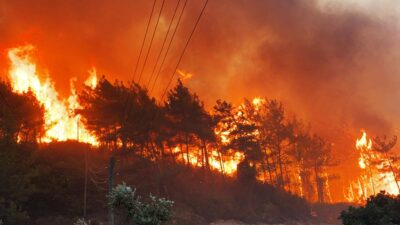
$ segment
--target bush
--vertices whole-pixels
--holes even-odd
[[[340,217],[339,217],[344,225],[396,225],[400,224],[400,195],[396,196],[390,195],[383,191],[375,196],[371,196],[367,201],[365,206],[357,208],[350,206],[347,211],[342,211]]]
[[[33,180],[37,175],[37,169],[32,156],[30,149],[22,145],[0,141],[0,219],[4,225],[15,225],[26,224],[29,219],[25,206],[28,201],[30,196],[36,190]]]
[[[171,210],[173,202],[163,198],[158,198],[154,196],[150,195],[148,203],[142,202],[139,196],[136,196],[135,191],[124,183],[114,188],[109,196],[108,195],[110,207],[117,208],[122,208],[127,210],[127,218],[132,224],[139,225],[158,225],[164,222],[169,220],[171,214]]]
[[[8,224],[13,225],[21,225],[26,224],[29,220],[29,218],[25,211],[22,211],[20,207],[18,206],[13,202],[8,202],[3,199],[0,198],[0,225],[4,225]]]

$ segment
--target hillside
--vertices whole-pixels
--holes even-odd
[[[280,223],[288,221],[320,222],[321,218],[311,217],[311,205],[304,200],[288,193],[258,182],[245,182],[237,180],[234,176],[224,176],[218,172],[205,170],[188,166],[179,162],[166,161],[161,168],[152,162],[128,152],[123,154],[116,154],[115,179],[114,184],[125,182],[131,186],[137,188],[139,194],[146,196],[150,193],[168,198],[175,201],[173,218],[170,224],[189,225],[201,225],[220,220],[229,220],[242,221],[246,223]],[[107,215],[106,205],[108,162],[110,152],[99,149],[94,149],[88,145],[74,142],[59,142],[35,147],[20,145],[8,147],[14,156],[15,162],[10,161],[8,170],[1,171],[11,171],[8,177],[13,177],[13,173],[25,172],[12,167],[22,165],[26,163],[30,165],[27,171],[36,170],[27,184],[33,188],[28,193],[24,193],[26,201],[21,201],[20,207],[25,210],[29,218],[30,224],[71,224],[77,218],[82,217],[83,203],[85,164],[85,151],[87,151],[88,167],[87,217],[92,219],[94,223],[106,221]],[[123,219],[123,212],[117,212],[117,218]],[[6,159],[2,154],[1,163]]]

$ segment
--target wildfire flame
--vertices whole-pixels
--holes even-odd
[[[77,93],[74,84],[76,80],[75,78],[71,79],[71,95],[66,99],[60,99],[57,91],[54,86],[54,82],[48,78],[43,81],[31,56],[34,46],[30,45],[26,45],[20,47],[9,49],[8,53],[8,57],[10,61],[10,67],[8,74],[13,91],[17,93],[24,93],[31,91],[37,99],[43,106],[45,110],[45,126],[46,132],[40,141],[45,142],[50,142],[53,140],[61,141],[70,140],[76,140],[94,145],[98,143],[95,137],[90,134],[84,127],[80,126],[80,116],[75,114],[74,111],[80,107],[80,106],[77,100]],[[97,80],[95,70],[92,70],[90,86],[95,87]]]
[[[212,149],[209,154],[208,161],[210,168],[224,173],[228,175],[233,175],[237,170],[237,165],[242,161],[244,157],[243,153],[237,152],[233,152],[233,154],[227,154],[230,156],[224,156],[217,151],[216,149]],[[189,151],[189,155],[180,149],[179,145],[173,149],[173,153],[178,154],[178,160],[182,161],[186,163],[189,162],[193,166],[199,167],[203,166],[203,162],[201,154],[196,154],[195,151]]]
[[[90,88],[95,89],[97,85],[98,80],[97,77],[97,71],[95,67],[93,66],[88,72],[89,73],[89,77],[87,79],[84,83],[86,86],[92,87]]]
[[[232,175],[236,173],[238,164],[244,159],[244,154],[238,151],[230,150],[229,154],[223,155],[215,148],[210,150],[210,154],[208,154],[208,162],[211,169],[217,170],[228,175]],[[188,163],[188,161],[191,165],[199,167],[203,166],[205,160],[201,154],[199,154],[195,151],[189,151],[189,153],[185,152],[178,146],[173,149],[173,153],[178,154],[178,160]],[[228,145],[231,141],[231,131],[228,127],[232,127],[230,129],[234,129],[235,125],[230,126],[230,124],[225,123],[221,123],[214,129],[215,135],[219,138],[222,145]],[[267,101],[259,97],[255,97],[251,102],[255,110],[259,110],[261,105]],[[243,103],[238,109],[235,116],[237,117],[241,117],[243,113],[243,109],[246,107]],[[259,176],[258,180],[263,180],[263,178]],[[255,131],[255,134],[258,134],[258,131]]]
[[[381,170],[385,165],[385,161],[383,157],[380,153],[373,151],[373,145],[372,140],[367,138],[367,134],[364,130],[361,138],[356,140],[356,144],[355,146],[359,153],[359,159],[358,164],[362,171],[361,175],[359,177],[356,182],[350,185],[348,193],[346,197],[350,201],[354,202],[361,201],[365,201],[369,196],[377,193],[382,190],[386,191],[387,193],[396,195],[400,193],[399,192],[393,175],[389,172],[381,172]],[[359,196],[354,196],[356,192]],[[373,163],[374,161],[380,163]]]
[[[361,138],[356,140],[356,150],[357,148],[360,152],[359,165],[361,169],[365,169],[367,165],[366,166],[366,162],[365,157],[371,152],[372,146],[372,141],[370,138],[368,141],[366,132],[364,131]]]
[[[80,124],[80,116],[73,112],[81,107],[78,101],[78,96],[75,86],[76,78],[70,79],[70,96],[65,99],[60,99],[59,95],[55,88],[54,83],[47,74],[47,79],[43,80],[31,55],[35,48],[33,45],[26,45],[8,50],[8,57],[10,61],[10,67],[8,73],[12,89],[15,93],[24,93],[31,91],[37,99],[43,106],[45,110],[45,135],[39,141],[48,143],[54,141],[76,140],[94,145],[99,145],[96,137],[90,134],[88,130]],[[236,152],[230,154],[229,158],[220,154],[216,149],[211,149],[209,154],[208,161],[210,168],[221,171],[229,175],[235,174],[237,166],[244,157],[242,153]],[[178,159],[186,162],[189,158],[189,163],[195,166],[202,166],[203,161],[200,156],[191,150],[188,157],[178,146],[172,151],[175,153],[181,153]],[[94,89],[98,81],[96,68],[92,67],[88,72],[90,77],[83,83],[87,86]],[[229,131],[224,131],[216,134],[220,136],[224,143],[229,143]],[[177,72],[181,75],[182,79],[188,79],[194,75],[178,70]]]

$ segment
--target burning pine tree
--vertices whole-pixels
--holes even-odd
[[[90,70],[90,76],[81,92],[77,92],[74,86],[74,80],[71,81],[71,95],[66,99],[60,99],[52,81],[48,78],[43,82],[30,54],[34,48],[29,45],[11,49],[8,54],[11,64],[9,75],[12,92],[22,94],[30,92],[44,108],[44,134],[37,137],[39,142],[74,140],[88,143],[112,151],[130,152],[150,160],[157,164],[160,171],[169,163],[184,163],[189,167],[193,166],[202,168],[206,176],[214,171],[219,171],[225,176],[233,176],[237,174],[239,179],[249,182],[259,181],[306,198],[311,201],[331,201],[329,179],[333,176],[328,173],[330,167],[335,165],[332,155],[332,144],[318,135],[314,134],[298,120],[287,117],[282,103],[276,100],[257,97],[251,100],[245,99],[244,103],[237,106],[222,100],[217,101],[212,112],[208,112],[199,97],[193,93],[179,80],[176,86],[168,92],[166,102],[157,102],[155,98],[151,97],[146,89],[135,83],[127,85],[120,81],[110,82],[105,77],[97,78],[95,69]]]
[[[385,191],[390,194],[396,195],[400,192],[398,177],[399,170],[398,157],[391,152],[397,141],[397,137],[395,137],[391,140],[387,140],[387,137],[377,137],[373,140],[367,138],[367,133],[363,130],[361,138],[356,140],[356,144],[355,146],[359,153],[359,159],[358,163],[361,170],[361,175],[358,177],[357,182],[350,185],[348,197],[348,201],[357,201],[364,202],[369,196],[377,194],[381,191]]]

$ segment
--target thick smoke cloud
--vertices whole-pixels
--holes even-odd
[[[360,129],[366,129],[373,134],[398,134],[400,108],[397,103],[400,96],[399,77],[400,48],[398,41],[400,30],[396,17],[385,17],[381,12],[393,8],[395,1],[383,1],[377,10],[352,8],[363,4],[340,4],[332,5],[330,1],[284,0],[275,1],[219,0],[210,2],[179,68],[195,75],[186,83],[202,97],[210,109],[216,99],[222,98],[238,103],[245,97],[263,96],[280,99],[285,103],[289,112],[311,124],[314,130],[326,136],[335,144],[339,159],[350,168],[356,167],[355,154],[353,147],[354,138],[358,137]],[[68,93],[69,79],[74,76],[83,81],[89,68],[93,65],[110,78],[127,81],[131,78],[153,1],[118,0],[114,1],[84,0],[57,1],[51,0],[0,0],[0,51],[4,53],[6,48],[26,43],[37,45],[37,57],[41,65],[47,67],[56,85],[64,94]],[[190,30],[201,8],[202,1],[190,1],[181,26],[155,92],[157,97],[164,89]],[[166,9],[161,21],[161,28],[157,34],[153,49],[158,51],[176,0],[166,0]],[[157,52],[153,51],[143,77],[146,82]],[[1,54],[0,71],[4,74],[7,67],[6,55]]]

